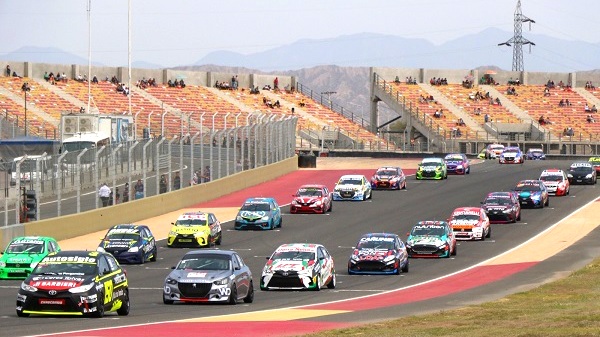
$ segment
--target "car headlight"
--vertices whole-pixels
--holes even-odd
[[[222,278],[224,279],[217,280],[213,282],[213,284],[218,285],[227,285],[229,280],[228,278]]]
[[[540,199],[541,197],[541,193],[534,193],[536,194],[531,194],[531,198],[535,200]]]
[[[236,221],[243,221],[243,218],[239,215],[236,216]]]
[[[103,247],[102,247],[100,246],[96,248],[96,251],[101,252],[103,252],[104,254],[105,250]]]
[[[384,262],[390,262],[394,260],[395,260],[395,256],[394,255],[390,255],[386,257],[385,256]]]
[[[174,279],[169,277],[169,279],[168,277],[165,281],[166,284],[174,285],[177,284],[177,280]]]
[[[93,281],[92,283],[91,283],[77,287],[76,287],[69,289],[69,292],[74,293],[81,293],[86,292],[92,289],[95,284]]]
[[[6,262],[4,261],[0,261],[0,268],[2,268],[6,267]]]
[[[592,174],[587,174],[586,177],[586,179],[591,179],[592,178]]]
[[[353,254],[350,259],[352,260],[350,261],[357,261],[359,260],[358,255],[354,254]]]
[[[208,235],[208,231],[204,230],[197,232],[194,233],[194,237],[196,238],[198,237],[202,237],[206,235]]]
[[[572,174],[568,173],[570,174],[567,174],[568,179],[569,178],[573,178]]]
[[[139,251],[139,246],[134,246],[130,248],[129,247],[128,252],[135,253]]]
[[[438,249],[442,249],[446,247],[447,244],[445,242],[443,243],[438,244]]]
[[[260,219],[263,221],[268,221],[269,220],[269,216],[267,215],[265,216],[264,216]]]
[[[170,231],[168,235],[169,236],[177,236],[177,232],[173,231]]]
[[[33,269],[37,266],[38,262],[39,261],[35,261],[30,263],[30,268]]]
[[[456,169],[460,169],[458,170],[463,169],[463,165],[460,165],[456,166]]]
[[[292,205],[298,205],[299,204],[297,200],[296,202],[295,198],[292,202]]]
[[[316,206],[320,206],[322,203],[322,201],[320,200],[318,200],[314,202],[315,207]]]
[[[24,282],[22,282],[20,287],[21,287],[22,290],[29,292],[36,292],[38,290],[37,288],[27,284]]]
[[[503,213],[507,214],[512,212],[512,210],[510,209],[506,209],[502,211]]]

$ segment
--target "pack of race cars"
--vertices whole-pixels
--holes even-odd
[[[0,279],[24,279],[17,296],[16,314],[21,317],[32,315],[80,315],[102,318],[107,311],[127,316],[130,308],[127,277],[120,263],[142,264],[149,261],[156,261],[158,254],[156,239],[147,225],[121,224],[109,229],[95,252],[61,251],[57,241],[47,237],[21,237],[13,239],[0,258]],[[361,236],[349,255],[347,270],[348,275],[408,273],[411,258],[448,258],[457,255],[457,240],[486,240],[492,236],[492,224],[517,222],[521,220],[521,207],[542,208],[549,206],[551,196],[569,196],[571,184],[596,184],[599,166],[591,161],[572,163],[567,171],[555,168],[544,169],[538,178],[518,181],[510,191],[489,192],[479,206],[457,207],[446,220],[423,220],[414,225],[404,242],[396,233],[372,232]],[[223,239],[222,225],[213,212],[192,211],[181,214],[172,225],[167,238],[167,247],[193,247],[198,249],[187,252],[165,278],[162,292],[164,304],[216,302],[235,304],[239,301],[252,304],[254,297],[254,282],[252,273],[240,255],[236,251],[216,249]],[[324,245],[316,243],[283,243],[269,256],[258,280],[259,288],[264,291],[284,289],[318,291],[324,288],[336,288],[336,269],[332,256]],[[333,211],[333,201],[362,201],[372,199],[374,189],[402,190],[407,188],[407,176],[399,166],[385,166],[377,169],[369,180],[365,175],[354,174],[341,176],[332,191],[323,184],[307,184],[299,187],[290,204],[290,214],[309,213],[323,214]],[[234,220],[234,230],[271,230],[282,227],[282,210],[274,198],[247,198]],[[415,174],[417,180],[425,179],[440,180],[447,179],[449,174],[467,175],[471,173],[471,164],[466,155],[453,153],[441,158],[424,158]],[[500,163],[524,163],[525,155],[508,147],[496,157]]]

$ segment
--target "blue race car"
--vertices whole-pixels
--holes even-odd
[[[546,160],[546,158],[545,154],[541,148],[529,148],[526,154],[526,159],[529,160]]]
[[[244,203],[236,216],[234,228],[237,230],[247,229],[258,230],[271,230],[282,225],[282,217],[281,210],[274,198],[248,198]]]
[[[148,261],[157,261],[157,248],[155,239],[149,228],[145,225],[125,224],[120,224],[110,228],[96,250],[100,252],[106,252],[110,253],[117,259],[119,263],[137,263],[142,264]]]
[[[407,250],[404,244],[396,234],[388,233],[370,233],[362,236],[353,251],[348,263],[348,274],[394,274],[398,275],[401,271],[405,273],[409,271],[409,263]]]
[[[527,206],[535,208],[543,208],[549,206],[549,194],[547,188],[541,180],[520,180],[517,184],[513,190],[517,193],[521,206]]]

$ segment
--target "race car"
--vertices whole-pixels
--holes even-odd
[[[412,229],[408,236],[406,243],[407,252],[410,257],[423,257],[448,258],[452,255],[457,255],[457,245],[456,238],[453,231],[448,223],[444,221],[419,221]]]
[[[493,192],[489,193],[481,204],[491,223],[514,223],[521,220],[521,205],[517,193],[513,191],[508,192]]]
[[[163,304],[172,304],[176,301],[188,303],[217,302],[224,302],[235,306],[240,299],[247,303],[252,303],[254,298],[254,290],[252,274],[249,268],[235,251],[225,250],[207,249],[209,250],[195,250],[186,253],[165,279],[163,290]]]
[[[523,164],[525,160],[525,158],[522,152],[519,147],[506,147],[499,156],[498,159],[500,164]]]
[[[548,190],[548,193],[558,196],[564,196],[569,195],[570,191],[570,183],[565,172],[559,169],[547,169],[542,172],[539,178],[544,184]]]
[[[488,145],[485,150],[485,159],[493,159],[498,158],[501,153],[502,153],[504,149],[504,145],[496,143],[494,143]]]
[[[548,191],[546,187],[542,181],[538,180],[520,180],[517,184],[513,190],[517,193],[521,207],[526,206],[536,208],[543,208],[549,206],[549,196]]]
[[[370,233],[362,236],[356,245],[348,262],[348,274],[394,274],[398,275],[401,271],[405,273],[409,271],[409,265],[408,254],[405,245],[396,234],[386,233]]]
[[[57,252],[61,250],[58,243],[54,238],[39,236],[27,236],[25,237],[17,237],[11,240],[0,258],[0,279],[25,279],[32,271],[39,262],[47,255],[53,252]]]
[[[323,214],[332,211],[333,202],[332,201],[333,197],[332,194],[325,185],[310,184],[312,185],[302,185],[293,196],[294,197],[290,205],[290,213],[294,214],[299,213],[318,213]]]
[[[590,157],[588,161],[590,163],[591,163],[595,170],[597,175],[600,174],[600,157]]]
[[[333,201],[356,200],[363,201],[367,199],[372,199],[372,190],[371,185],[367,179],[364,175],[343,175],[338,181],[334,187],[333,196]]]
[[[101,318],[107,312],[116,312],[121,316],[129,315],[130,303],[128,289],[128,282],[126,274],[112,254],[95,251],[62,251],[51,253],[43,259],[23,282],[18,291],[16,302],[16,312],[19,317],[26,317],[32,314],[37,315],[53,315],[57,316],[72,315],[83,315]]]
[[[591,163],[587,162],[576,162],[571,164],[568,173],[567,171],[567,176],[571,184],[590,184],[592,185],[597,183],[597,178],[596,171]]]
[[[457,174],[462,175],[470,173],[470,164],[469,160],[465,154],[461,153],[453,153],[445,156],[444,160],[446,164],[448,174]]]
[[[167,247],[183,246],[190,247],[209,247],[215,245],[220,245],[222,241],[222,230],[221,225],[214,213],[197,211],[187,212],[180,215],[168,233],[167,242]]]
[[[404,173],[400,167],[391,167],[387,166],[378,168],[371,178],[371,189],[406,189],[406,177]]]
[[[448,220],[451,227],[457,240],[463,239],[468,240],[484,240],[491,237],[491,233],[492,229],[490,225],[490,221],[485,211],[479,207],[459,207],[454,210]]]
[[[281,210],[274,198],[248,198],[244,203],[237,214],[235,221],[234,228],[237,230],[247,229],[258,230],[271,230],[277,227],[282,228],[282,217]]]
[[[335,268],[333,258],[324,246],[319,244],[304,243],[281,244],[268,259],[263,269],[260,284],[261,290],[282,289],[292,289],[301,290],[305,289],[318,291],[326,286],[331,289],[335,288],[336,284]]]
[[[546,158],[545,154],[541,148],[529,148],[526,154],[526,159],[529,160],[546,160]]]
[[[110,253],[117,259],[119,263],[138,263],[142,264],[148,261],[157,261],[157,246],[153,235],[148,226],[131,224],[120,224],[110,228],[96,250],[102,252],[106,252]]]
[[[447,168],[445,161],[441,158],[430,157],[432,158],[422,158],[422,162],[418,164],[418,168],[416,174],[416,180],[427,179],[437,179],[435,180],[447,179],[448,175]]]

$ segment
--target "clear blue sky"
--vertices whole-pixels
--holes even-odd
[[[412,38],[422,38],[437,44],[492,27],[507,30],[507,40],[512,36],[513,18],[517,0],[303,0],[296,1],[280,0],[232,0],[216,1],[194,0],[132,0],[132,61],[143,61],[167,67],[194,63],[211,51],[226,50],[247,54],[289,44],[301,39],[320,39],[365,32],[379,33]],[[27,46],[54,47],[87,59],[88,51],[88,0],[0,0],[0,56]],[[576,40],[596,43],[600,42],[597,16],[600,11],[600,0],[522,0],[522,13],[535,21],[532,33],[552,36],[567,40]],[[128,45],[128,0],[91,0],[92,61],[111,66],[126,65]],[[525,38],[529,32],[528,26],[524,26]]]

